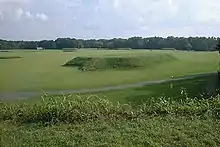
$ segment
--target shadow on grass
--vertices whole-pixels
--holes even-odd
[[[217,75],[213,75],[211,76],[201,77],[189,80],[178,81],[161,84],[132,89],[124,98],[127,102],[137,103],[139,104],[143,102],[143,101],[147,102],[146,101],[150,100],[150,98],[154,98],[155,101],[159,100],[160,97],[164,97],[169,98],[172,100],[178,101],[178,100],[182,99],[182,100],[188,97],[191,98],[210,98],[211,96],[215,96],[219,93],[218,89],[220,89],[220,80]]]

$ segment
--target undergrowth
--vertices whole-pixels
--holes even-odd
[[[97,70],[114,69],[130,69],[148,67],[152,67],[158,65],[158,64],[171,61],[175,59],[174,57],[168,54],[166,55],[149,56],[131,57],[108,57],[104,58],[92,57],[77,57],[67,62],[64,66],[71,66],[76,67],[80,70],[85,71],[93,71]]]
[[[214,98],[206,99],[194,99],[186,98],[185,100],[175,101],[165,98],[161,98],[160,101],[154,101],[153,99],[149,101],[140,105],[113,103],[105,99],[94,96],[91,96],[85,99],[79,96],[75,97],[67,97],[65,96],[57,98],[50,97],[42,97],[42,101],[36,104],[22,103],[11,104],[3,103],[0,104],[0,112],[1,110],[0,119],[2,121],[10,120],[19,123],[47,123],[51,124],[60,123],[68,123],[85,122],[99,120],[133,120],[156,116],[165,116],[170,115],[188,117],[198,117],[202,119],[211,118],[220,119],[220,95]]]

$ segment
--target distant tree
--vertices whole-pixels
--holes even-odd
[[[54,41],[52,40],[44,40],[39,42],[38,41],[38,46],[46,49],[55,49],[56,47],[56,45]]]
[[[218,39],[218,43],[216,47],[216,48],[219,52],[220,54],[220,39]]]
[[[33,41],[26,41],[28,42],[24,42],[21,46],[23,49],[36,49],[37,47],[37,43]],[[10,46],[9,48],[11,48]]]
[[[77,48],[84,48],[84,43],[83,45],[84,41],[85,40],[80,39],[78,40],[77,41]]]
[[[59,38],[54,41],[53,40],[31,41],[12,41],[2,40],[0,39],[1,48],[4,49],[26,49],[24,48],[32,49],[37,47],[42,47],[47,49],[51,49],[74,48],[95,48],[118,49],[122,48],[143,49],[153,49],[174,48],[178,50],[192,50],[192,49],[196,51],[211,51],[216,50],[216,45],[218,41],[216,37],[191,37],[187,38],[183,37],[176,37],[170,36],[166,38],[158,37],[150,37],[146,38],[140,37],[133,37],[126,39],[121,38],[105,39],[87,39],[89,40],[70,38]],[[220,40],[219,42],[219,46],[217,47],[220,48]],[[220,50],[218,49],[219,52],[220,52]]]
[[[67,38],[59,38],[56,40],[55,41],[57,49],[70,48],[76,48],[77,47],[77,43],[75,39]]]
[[[192,50],[193,50],[193,46],[189,43],[188,43],[185,45],[185,49],[189,51]]]

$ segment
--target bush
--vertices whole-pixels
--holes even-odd
[[[173,56],[169,55],[158,55],[156,56],[150,56],[130,57],[108,57],[104,58],[86,57],[77,57],[67,62],[64,66],[70,66],[77,67],[79,70],[86,71],[105,70],[108,69],[130,69],[148,67],[152,67],[157,65],[158,64],[166,62],[173,61],[175,58]]]

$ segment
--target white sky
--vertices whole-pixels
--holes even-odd
[[[53,39],[60,37],[93,38],[110,38],[115,37],[146,36],[198,36],[220,36],[220,0],[0,0],[0,38],[16,40],[30,40]]]

